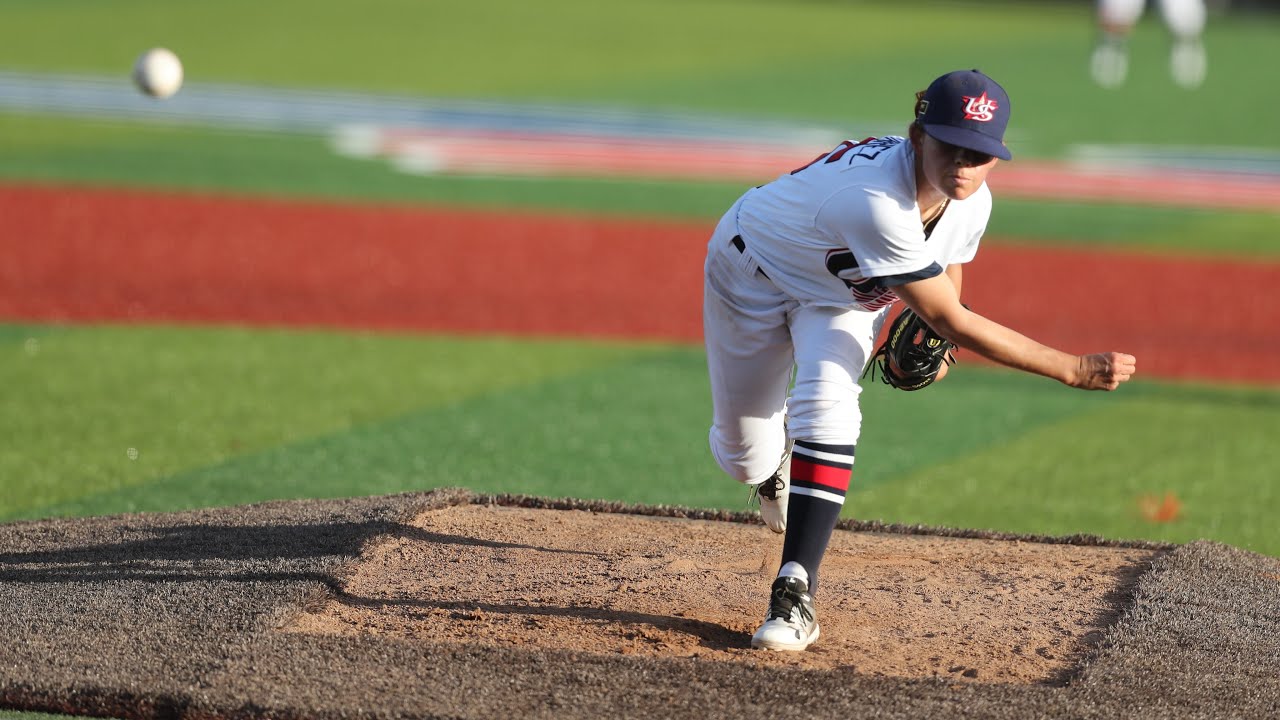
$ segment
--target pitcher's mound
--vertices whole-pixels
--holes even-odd
[[[979,682],[1056,683],[1066,681],[1117,617],[1135,581],[1148,568],[1154,551],[888,533],[835,532],[821,570],[816,601],[822,639],[803,654],[751,650],[748,639],[765,614],[769,586],[779,564],[782,538],[757,525],[579,510],[463,504],[426,510],[395,535],[367,549],[344,583],[344,592],[306,611],[284,630],[289,633],[386,637],[428,642],[491,645],[757,664],[780,664],[809,669],[845,668],[864,674],[908,678],[944,676]]]

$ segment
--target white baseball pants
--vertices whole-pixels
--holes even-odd
[[[803,304],[783,293],[761,273],[748,244],[735,247],[737,204],[719,222],[709,244],[704,273],[704,333],[713,401],[713,422],[708,438],[716,463],[730,476],[746,484],[760,483],[777,470],[789,438],[838,445],[856,445],[861,423],[859,378],[873,350],[873,343],[887,315],[887,308],[869,313],[854,306],[836,307]],[[788,392],[794,366],[794,387]]]

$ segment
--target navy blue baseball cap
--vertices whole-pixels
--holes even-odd
[[[1010,115],[1010,104],[1007,92],[992,79],[976,69],[951,72],[938,78],[927,88],[918,107],[917,120],[927,134],[940,141],[1007,160],[1012,160],[1012,154],[1002,141]]]

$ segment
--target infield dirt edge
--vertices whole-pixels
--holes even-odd
[[[276,632],[298,612],[304,600],[341,588],[354,562],[425,509],[460,504],[504,503],[635,511],[647,509],[615,503],[484,495],[447,489],[421,493],[335,500],[286,501],[176,513],[18,522],[0,526],[0,615],[0,633],[23,641],[0,649],[0,705],[10,708],[127,717],[544,717],[657,716],[701,718],[765,717],[784,697],[793,711],[817,718],[856,714],[879,717],[1084,717],[1263,714],[1280,706],[1274,650],[1280,593],[1274,580],[1280,561],[1218,544],[1201,542],[1180,546],[1089,538],[1047,538],[1055,543],[1168,549],[1139,580],[1135,597],[1082,672],[1065,686],[990,684],[874,677],[844,670],[825,671],[580,653],[295,635]],[[752,521],[747,514],[654,507],[654,513]],[[930,529],[894,527],[889,532],[920,533]],[[984,533],[937,528],[938,535]],[[109,562],[122,548],[131,551],[129,559]]]

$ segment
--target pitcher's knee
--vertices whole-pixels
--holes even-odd
[[[780,431],[777,438],[732,441],[727,441],[713,427],[708,438],[713,457],[722,470],[731,477],[744,484],[756,484],[766,479],[778,469],[785,447],[785,437]]]
[[[838,401],[806,401],[794,402],[788,424],[792,437],[819,442],[837,444],[850,444],[855,443],[860,434],[862,416],[856,396]]]

